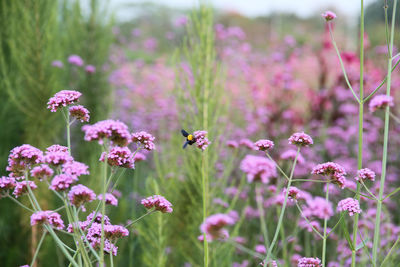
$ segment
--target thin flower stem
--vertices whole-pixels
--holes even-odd
[[[363,194],[359,192],[358,195],[359,193],[359,195],[372,200],[376,200],[375,199],[367,195]],[[352,192],[357,194],[357,190],[354,190],[350,188],[346,187],[346,189]]]
[[[382,202],[383,201],[395,194],[399,191],[400,191],[400,187],[396,188],[395,190],[390,193],[384,198],[383,198]]]
[[[71,156],[71,146],[70,129],[70,116],[68,108],[67,109],[66,107],[62,109],[65,111],[66,126],[67,134],[67,141],[68,151]]]
[[[400,236],[399,236],[394,244],[391,248],[388,253],[385,257],[380,266],[383,267],[385,267],[383,266],[387,263],[386,262],[390,257],[392,253],[400,241]]]
[[[40,249],[45,237],[47,233],[47,232],[48,231],[44,230],[42,235],[37,246],[36,250],[31,262],[30,266],[34,266],[34,264],[38,255]]]
[[[348,78],[343,62],[338,48],[333,35],[331,24],[332,23],[328,22],[328,26],[331,39],[339,60],[342,71],[346,82],[354,97],[357,101],[359,104],[360,102],[360,100],[355,93]]]
[[[100,253],[100,260],[99,265],[102,266],[104,265],[104,245],[105,240],[104,231],[105,203],[106,198],[105,196],[106,192],[107,172],[107,159],[104,160],[103,169],[103,185],[102,192],[101,209],[102,216],[101,223],[101,234]],[[107,150],[106,145],[104,151],[107,155]]]
[[[374,238],[373,243],[373,264],[377,265],[378,250],[380,235],[381,212],[382,208],[382,202],[386,175],[387,159],[388,138],[389,132],[389,119],[390,107],[391,106],[387,105],[385,112],[384,137],[382,167],[381,177],[379,191],[379,195],[377,205],[375,224]],[[394,0],[392,18],[390,38],[390,42],[388,54],[388,74],[386,95],[390,97],[391,85],[392,53],[393,48],[394,36],[395,20],[397,4],[397,0]],[[385,21],[385,25],[388,25],[387,18]],[[387,6],[385,6],[385,11],[387,14]]]
[[[256,257],[260,259],[264,259],[264,256],[250,249],[245,247],[242,245],[238,243],[233,240],[229,240],[227,241],[238,249],[254,257]]]
[[[322,266],[325,267],[326,257],[326,251],[327,233],[327,225],[328,217],[325,216],[324,221],[323,238],[322,258]],[[327,184],[326,189],[326,193],[325,198],[327,203],[329,203],[329,190],[330,184]]]
[[[324,180],[320,180],[304,179],[293,179],[292,182],[316,182],[323,183],[327,183],[330,181]]]
[[[360,182],[366,190],[373,198],[373,199],[377,201],[378,200],[375,195],[371,192],[362,180],[360,181],[362,182]]]
[[[371,262],[373,266],[374,267],[375,267],[375,265],[373,261],[372,262],[372,258],[369,252],[368,247],[365,242],[363,237],[362,236],[361,232],[359,232],[359,236],[363,244],[363,247],[366,251],[368,255],[368,257]]]
[[[23,208],[33,213],[35,212],[35,211],[29,208],[16,199],[9,195],[6,196],[9,198],[14,202]]]
[[[269,154],[270,153],[266,152],[267,157],[274,163],[277,168],[286,179],[289,180],[289,178],[286,174],[274,160]]]
[[[398,123],[400,123],[400,118],[399,118],[391,112],[389,114],[391,118],[397,122]]]
[[[304,214],[301,208],[297,202],[296,201],[296,206],[298,209],[301,215],[305,220],[311,227],[314,232],[322,239],[324,238],[322,234],[315,228]]]
[[[343,213],[341,213],[341,216],[337,223],[335,225],[329,232],[326,237],[328,238],[329,237],[331,233],[335,232],[334,231],[340,223],[341,221],[344,217],[343,218]]]
[[[202,195],[203,201],[203,223],[207,217],[207,208],[208,190],[208,186],[207,179],[206,174],[207,176],[207,170],[206,166],[207,156],[206,158],[207,151],[203,151],[202,154],[202,189],[203,197]],[[209,255],[207,237],[205,231],[203,234],[204,263],[204,267],[208,267],[208,259]]]
[[[285,197],[281,212],[279,218],[276,230],[272,241],[268,250],[265,262],[268,263],[271,257],[272,251],[276,243],[279,232],[279,230],[282,225],[283,218],[284,216],[288,198],[289,192],[289,188],[290,188],[294,172],[295,167],[297,162],[298,156],[300,152],[300,147],[298,147],[295,159],[294,160],[293,164],[289,178],[288,183],[286,190]]]
[[[259,212],[260,224],[262,231],[264,239],[265,247],[267,248],[269,245],[269,240],[267,228],[265,220],[265,215],[264,210],[262,204],[261,185],[262,184],[257,184],[256,191],[256,199],[258,211]]]
[[[157,211],[158,210],[152,210],[150,211],[149,211],[143,215],[131,222],[124,227],[127,228],[136,223],[145,217]]]

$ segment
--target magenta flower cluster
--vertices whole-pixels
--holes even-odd
[[[201,224],[200,229],[201,233],[205,233],[207,241],[210,242],[214,240],[223,240],[228,238],[229,237],[229,233],[228,232],[224,227],[228,225],[232,225],[236,222],[235,221],[232,217],[226,214],[215,214],[206,218],[202,225]],[[203,240],[203,235],[199,236],[199,240]]]
[[[84,139],[87,141],[98,141],[101,145],[105,139],[109,140],[112,144],[120,146],[124,146],[128,145],[131,141],[131,135],[129,132],[128,126],[122,122],[117,120],[103,120],[105,121],[100,121],[92,125],[86,125],[81,128],[85,133]]]
[[[64,229],[64,223],[61,218],[61,215],[56,212],[48,210],[44,211],[38,211],[32,214],[31,217],[31,226],[43,224],[48,224],[57,229]]]
[[[75,103],[79,101],[80,96],[82,95],[80,92],[71,90],[62,90],[54,95],[52,98],[50,98],[47,104],[49,110],[50,108],[51,112],[55,112],[61,108]]]
[[[265,184],[269,183],[270,179],[277,176],[276,166],[272,161],[267,158],[258,156],[250,155],[246,155],[244,159],[240,162],[240,169],[247,174],[247,179],[249,183],[255,182],[256,181],[260,181]]]
[[[321,264],[321,260],[317,258],[311,258],[303,257],[298,260],[298,267],[322,267]]]
[[[153,141],[155,140],[155,137],[148,133],[144,131],[139,131],[141,132],[132,133],[132,142],[137,143],[143,145],[143,148],[149,151],[151,151],[155,149],[155,145]]]
[[[337,211],[342,212],[342,211],[346,211],[348,212],[350,216],[352,216],[356,213],[361,213],[362,210],[360,208],[359,201],[355,199],[351,198],[347,198],[342,200],[338,203]]]
[[[274,143],[272,141],[265,139],[261,139],[254,143],[254,144],[256,148],[256,150],[262,151],[266,151],[273,148],[274,147]]]
[[[377,95],[373,97],[369,103],[369,108],[370,112],[374,112],[379,109],[383,109],[387,107],[387,106],[391,107],[394,106],[393,98],[392,96],[382,95]]]
[[[154,210],[159,211],[160,211],[163,213],[172,213],[173,209],[172,208],[172,204],[166,199],[162,196],[158,195],[154,195],[141,200],[141,203],[145,208],[150,209],[154,208]]]
[[[112,147],[109,152],[109,153],[104,152],[101,154],[100,161],[104,161],[107,160],[107,162],[110,166],[114,166],[133,169],[134,167],[134,161],[132,153],[128,147],[121,147],[115,146],[117,147]]]
[[[203,131],[204,130],[200,131],[195,131],[193,134],[196,141],[196,146],[200,149],[204,151],[211,143],[206,136],[207,135],[207,131]]]
[[[336,163],[332,162],[325,162],[327,163],[319,164],[314,167],[311,173],[330,177],[331,178],[331,182],[336,184],[342,189],[346,187],[346,181],[345,177],[346,173],[345,169],[340,165]]]

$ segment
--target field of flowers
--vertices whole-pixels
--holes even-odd
[[[266,20],[245,18],[237,14],[222,14],[203,4],[187,12],[160,8],[138,16],[135,20],[123,23],[115,22],[108,8],[93,1],[86,11],[77,0],[0,3],[0,23],[11,25],[0,29],[0,97],[4,100],[0,115],[1,132],[0,225],[0,266],[215,266],[287,266],[310,267],[400,266],[400,217],[398,211],[400,188],[399,176],[400,116],[397,106],[400,95],[399,56],[397,52],[397,0],[380,2],[380,10],[374,4],[367,8],[361,0],[361,12],[353,35],[347,33],[343,17],[329,10],[305,20],[272,16]],[[367,22],[379,11],[384,19]]]

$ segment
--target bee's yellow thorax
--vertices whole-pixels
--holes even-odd
[[[192,136],[191,134],[187,136],[187,140],[192,141],[193,139],[193,134]]]

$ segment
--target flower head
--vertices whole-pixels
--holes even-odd
[[[68,197],[70,201],[74,206],[79,207],[83,205],[88,202],[90,202],[96,199],[96,195],[95,194],[92,190],[85,186],[80,184],[79,184],[72,187],[68,194]]]
[[[56,144],[51,146],[46,149],[46,151],[44,159],[45,162],[53,166],[58,166],[74,160],[70,154],[69,155],[68,149],[67,147],[59,145]]]
[[[116,166],[126,168],[134,168],[134,161],[132,157],[132,153],[128,147],[119,147],[118,146],[111,148],[111,149],[107,155],[106,152],[103,152],[100,158],[100,161],[104,161],[107,160],[107,163],[111,166]]]
[[[309,258],[303,257],[298,260],[298,267],[321,267],[321,260],[317,258]]]
[[[105,225],[104,227],[105,237],[111,240],[115,240],[119,238],[125,237],[129,235],[129,231],[124,227],[119,225]]]
[[[200,149],[204,151],[211,143],[206,136],[207,135],[207,131],[195,131],[193,134],[196,141],[196,146]]]
[[[84,63],[81,57],[77,55],[70,55],[68,58],[68,62],[73,65],[80,67],[83,66]]]
[[[66,174],[59,174],[54,177],[51,183],[50,189],[57,191],[62,191],[70,188],[72,184],[76,183],[78,180],[79,179],[75,176]]]
[[[236,222],[235,221],[231,216],[224,214],[215,214],[206,218],[202,225],[200,227],[201,232],[206,234],[206,238],[208,242],[210,242],[217,239],[225,239],[229,237],[229,233],[223,228],[228,225],[232,225]]]
[[[0,198],[3,193],[8,193],[8,191],[13,189],[15,188],[17,184],[14,178],[12,177],[6,177],[4,176],[0,178]]]
[[[105,204],[111,205],[113,206],[117,206],[118,204],[118,200],[114,195],[110,193],[106,193],[105,196]],[[100,201],[103,200],[103,195],[101,194],[100,193],[97,197]]]
[[[374,112],[379,109],[383,109],[390,105],[390,107],[394,106],[393,98],[392,96],[382,95],[377,95],[373,97],[369,103],[369,108],[370,112]]]
[[[291,144],[299,146],[308,146],[313,144],[313,141],[311,137],[303,132],[299,132],[291,135],[288,140],[289,140],[289,144]]]
[[[343,189],[346,185],[346,181],[345,177],[346,173],[345,169],[340,165],[336,163],[332,162],[325,162],[327,163],[319,164],[313,168],[312,173],[313,174],[317,174],[326,176],[330,177],[332,182],[336,184],[341,188]]]
[[[146,160],[146,155],[142,153],[138,152],[136,152],[133,157],[134,162],[138,162]]]
[[[90,118],[89,112],[84,106],[80,105],[74,105],[76,106],[71,106],[69,109],[70,116],[79,120],[82,122],[88,122]]]
[[[24,181],[20,181],[22,182],[17,182],[14,190],[13,195],[17,198],[27,193],[29,189],[28,188],[28,184],[32,191],[33,189],[37,188],[36,184],[32,181]]]
[[[238,142],[233,140],[228,140],[226,143],[226,145],[230,148],[238,148],[239,146]]]
[[[89,175],[89,171],[88,168],[89,168],[86,164],[76,161],[68,161],[62,165],[62,172],[69,175],[79,177],[77,176],[85,175]]]
[[[153,142],[155,139],[155,137],[148,133],[144,131],[139,131],[141,132],[136,132],[131,134],[132,138],[132,142],[142,144],[146,150],[150,151],[155,149],[155,145]]]
[[[24,145],[13,148],[10,153],[8,160],[8,165],[6,168],[7,171],[12,172],[14,177],[18,177],[23,175],[23,171],[29,168],[33,165],[37,164],[42,163],[43,159],[43,152],[40,150],[28,144],[24,144]]]
[[[59,109],[66,106],[74,103],[77,102],[82,94],[80,92],[72,90],[62,90],[57,93],[52,97],[49,100],[47,104],[48,106],[47,108],[51,110],[51,112],[55,112]]]
[[[52,176],[53,176],[54,172],[49,166],[45,164],[41,164],[41,165],[34,167],[31,171],[31,176],[40,180],[46,179]]]
[[[51,65],[54,67],[59,68],[63,68],[63,62],[62,62],[59,60],[55,60],[53,61],[52,61]]]
[[[288,199],[292,201],[297,201],[298,197],[299,198],[301,194],[301,192],[297,187],[291,186],[288,191],[289,191],[288,194]],[[284,193],[286,193],[286,189],[284,189]]]
[[[154,207],[155,209],[164,213],[172,213],[173,209],[172,208],[172,204],[162,196],[158,195],[155,195],[141,200],[141,204],[144,205],[145,208],[150,209]]]
[[[131,136],[129,132],[128,126],[122,122],[117,120],[103,120],[105,121],[100,121],[92,125],[86,125],[81,128],[85,133],[84,139],[87,141],[95,141],[95,140],[99,142],[99,144],[103,144],[103,139],[108,138],[114,145],[123,146],[128,145],[131,141]]]
[[[61,215],[54,211],[47,210],[45,211],[38,211],[32,214],[31,217],[31,226],[47,223],[54,227],[58,229],[64,229],[64,224],[61,218]]]
[[[361,211],[360,206],[358,200],[351,198],[347,198],[342,200],[338,203],[337,211],[341,212],[344,211],[348,211],[350,216],[352,216],[356,213],[361,213],[362,209]]]
[[[264,157],[255,156],[251,155],[247,155],[240,164],[240,169],[247,174],[247,179],[249,183],[260,180],[262,183],[267,184],[272,177],[276,177],[277,174],[275,164],[270,160]]]
[[[336,18],[337,17],[335,13],[331,11],[327,11],[321,14],[321,15],[326,21],[330,21]]]
[[[274,143],[272,141],[265,139],[261,139],[254,143],[254,144],[256,148],[256,150],[262,151],[266,151],[273,148],[274,147]]]
[[[92,65],[88,65],[85,67],[85,71],[90,74],[95,73],[96,71],[96,67]]]
[[[360,181],[370,180],[371,181],[375,181],[375,172],[367,168],[365,168],[357,171],[357,177],[356,175],[355,180]]]

